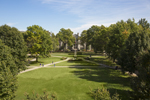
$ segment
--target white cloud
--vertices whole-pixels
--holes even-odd
[[[60,11],[68,12],[77,16],[78,16],[79,20],[78,18],[77,23],[81,24],[81,23],[83,24],[79,26],[81,27],[72,27],[71,30],[75,32],[74,33],[80,32],[81,33],[84,29],[88,29],[89,28],[93,25],[101,25],[108,26],[117,22],[117,21],[124,20],[126,21],[129,18],[134,18],[136,19],[141,18],[144,16],[149,18],[148,15],[150,15],[150,14],[146,13],[150,7],[150,1],[148,0],[104,0],[106,1],[100,0],[40,0],[43,2],[41,3],[45,3],[49,4],[55,8],[53,9],[56,9]]]
[[[95,25],[99,26],[103,25],[107,27],[111,25],[111,24],[115,24],[115,22],[107,23],[107,22],[103,24],[96,23],[92,23],[84,24],[78,27],[73,28],[69,28],[76,34],[76,33],[80,33],[80,35],[83,30],[88,30],[91,26]]]
[[[18,23],[7,23],[8,26],[13,26],[17,24]]]

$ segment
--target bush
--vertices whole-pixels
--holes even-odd
[[[36,93],[32,92],[32,96],[31,96],[27,93],[25,93],[26,99],[27,100],[57,100],[56,93],[52,93],[52,94],[47,93],[47,91],[43,91],[43,95],[40,96],[39,94],[34,94]]]
[[[75,53],[72,52],[68,53],[68,55],[75,55],[73,54]]]
[[[121,100],[119,98],[119,94],[115,93],[117,94],[113,94],[113,96],[111,97],[109,92],[106,88],[102,87],[102,89],[99,89],[99,88],[94,91],[92,91],[91,89],[90,94],[94,99],[95,100]]]
[[[66,57],[62,57],[61,60],[63,60],[68,59]]]
[[[83,59],[81,58],[76,59],[79,61],[83,61]]]
[[[77,55],[82,55],[82,52],[77,52]]]

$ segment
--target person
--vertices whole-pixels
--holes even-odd
[[[40,66],[41,68],[41,64],[40,62]]]
[[[55,68],[55,63],[54,66]]]
[[[53,65],[53,60],[52,63]]]
[[[115,70],[119,69],[118,68],[118,66],[115,66]]]
[[[44,67],[44,64],[41,65]]]

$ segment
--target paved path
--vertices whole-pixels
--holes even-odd
[[[83,59],[85,61],[93,63],[100,65],[100,67],[104,67],[108,68],[115,69],[114,67],[103,64],[92,61]],[[56,62],[52,64],[52,63],[44,65],[44,67],[55,67],[53,66],[49,66],[49,65],[53,65],[59,63],[69,60],[71,58],[67,58],[66,60]],[[43,67],[33,67],[35,68],[28,69],[24,71],[19,72],[22,73],[30,71],[41,68]],[[94,67],[92,66],[55,66],[56,67]],[[131,76],[137,76],[134,72]],[[62,58],[62,56],[51,56],[54,57],[58,57]],[[33,59],[30,61],[34,61],[37,59]],[[128,73],[129,75],[129,72],[125,72]],[[120,70],[119,68],[118,70]]]
[[[80,66],[76,65],[72,65],[74,66],[54,66],[57,67],[66,67],[71,68],[84,67],[96,67],[94,66],[82,66],[78,65]],[[46,66],[49,67],[55,67],[53,66]]]
[[[44,67],[46,67],[50,65],[52,65],[66,61],[70,59],[71,58],[67,58],[66,60],[56,62],[48,64],[45,64]],[[24,71],[19,72],[21,73],[28,72],[29,71],[41,68],[43,67],[33,67],[35,68],[28,69]]]

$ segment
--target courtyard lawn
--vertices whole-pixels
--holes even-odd
[[[40,66],[40,64],[47,64],[52,63],[52,60],[54,62],[61,61],[61,58],[57,57],[51,57],[47,58],[40,58],[39,57],[38,62],[34,61],[31,61],[30,66]]]
[[[55,66],[100,66],[97,64],[85,61],[66,61],[64,62],[60,62],[62,63],[55,64]],[[52,64],[51,66],[53,66]]]
[[[72,58],[75,56],[73,55],[69,55],[69,53],[51,53],[52,56],[59,56]],[[77,55],[77,57],[86,57],[90,55],[88,55]]]
[[[122,100],[127,100],[129,99],[128,94],[131,90],[129,86],[130,82],[129,84],[130,77],[127,75],[122,75],[120,71],[116,70],[109,69],[105,68],[96,67],[92,67],[84,68],[86,67],[80,68],[53,68],[50,67],[46,68],[42,68],[24,73],[18,75],[18,89],[16,93],[16,97],[15,100],[21,100],[25,99],[24,93],[26,92],[30,94],[34,91],[39,94],[43,94],[42,90],[43,91],[45,89],[49,92],[56,92],[58,100],[93,100],[89,93],[90,93],[90,89],[94,90],[95,89],[100,88],[103,86],[102,85],[107,88],[110,92],[111,95],[117,92]]]
[[[110,66],[115,66],[113,67],[118,66],[120,65],[118,65],[108,58],[104,56],[92,56],[92,58],[90,58],[90,61],[92,61],[103,64]]]

